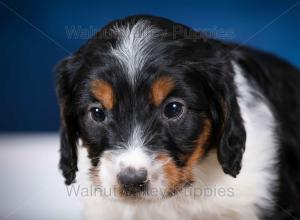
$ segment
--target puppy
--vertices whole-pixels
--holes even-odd
[[[188,27],[163,18],[151,16],[132,16],[111,22],[80,48],[77,52],[61,61],[57,68],[57,91],[61,112],[61,125],[60,166],[67,185],[74,183],[78,167],[78,140],[82,141],[83,147],[79,147],[81,160],[85,166],[78,168],[85,170],[79,183],[81,187],[90,185],[100,193],[86,197],[85,219],[233,219],[237,220],[280,219],[300,219],[300,72],[288,63],[270,54],[246,47],[211,39],[204,35]]]

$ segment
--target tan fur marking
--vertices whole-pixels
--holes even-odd
[[[162,76],[154,82],[151,90],[150,99],[152,103],[156,106],[159,106],[166,97],[171,91],[174,87],[174,82],[170,76]]]
[[[182,172],[176,165],[172,159],[168,154],[162,153],[157,156],[157,160],[158,160],[162,161],[164,173],[166,177],[168,186],[168,192],[171,192],[176,191],[176,188],[181,186],[182,180]]]
[[[168,154],[164,153],[157,155],[157,159],[162,161],[164,165],[163,166],[164,172],[168,182],[168,191],[171,193],[178,190],[186,183],[193,181],[193,169],[203,155],[205,151],[204,148],[210,136],[211,132],[211,124],[209,120],[207,119],[204,123],[204,128],[196,142],[196,147],[192,154],[187,158],[186,164],[185,166],[181,168],[177,167],[175,163],[171,157]]]
[[[109,110],[112,109],[115,103],[115,99],[113,89],[111,85],[107,82],[103,80],[96,80],[92,82],[92,92],[95,97],[96,98],[100,101],[105,108]]]
[[[204,153],[204,147],[208,140],[211,133],[211,124],[209,120],[207,118],[204,122],[204,126],[202,131],[197,140],[196,144],[196,148],[192,154],[189,158],[187,162],[187,167],[191,167],[192,168],[198,161]]]

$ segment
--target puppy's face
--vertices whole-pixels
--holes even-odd
[[[211,148],[217,148],[219,161],[225,172],[234,176],[238,174],[245,140],[245,134],[235,97],[230,74],[223,71],[231,71],[229,63],[220,58],[218,53],[210,41],[187,41],[178,35],[180,39],[174,39],[170,34],[174,24],[170,21],[152,17],[131,17],[109,25],[79,50],[75,55],[64,60],[58,67],[58,94],[60,102],[62,119],[61,146],[61,158],[60,165],[68,185],[74,180],[77,167],[76,141],[80,137],[88,151],[91,162],[91,178],[94,184],[112,192],[111,196],[118,198],[136,198],[151,199],[172,196],[197,180],[194,171],[201,160]],[[107,39],[102,33],[109,33]]]
[[[105,188],[112,188],[122,195],[129,195],[158,196],[171,194],[179,190],[184,186],[193,182],[193,176],[192,172],[194,167],[204,154],[209,145],[210,137],[212,133],[212,127],[206,98],[202,90],[196,87],[185,78],[188,72],[174,68],[169,70],[161,68],[151,69],[151,73],[144,69],[143,73],[153,76],[136,80],[133,85],[131,81],[123,77],[124,72],[113,81],[98,72],[95,78],[86,80],[86,88],[81,90],[81,95],[79,119],[81,135],[83,141],[89,152],[94,165],[93,174],[92,172],[94,182]],[[86,94],[91,95],[86,98]]]

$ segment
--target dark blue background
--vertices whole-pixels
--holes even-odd
[[[282,13],[297,2],[296,0],[272,1],[253,0],[245,1],[217,1],[213,0],[203,1],[161,1],[155,0],[143,1],[139,0],[117,1],[40,1],[36,0],[26,1],[7,0],[0,2],[0,22],[1,26],[0,39],[0,83],[0,131],[57,131],[59,124],[59,116],[54,89],[54,80],[53,68],[57,61],[67,55],[68,51],[73,52],[89,37],[89,33],[81,33],[81,36],[69,35],[72,27],[77,30],[96,30],[111,20],[129,15],[144,13],[166,17],[199,29],[203,29],[209,32],[215,33],[217,37],[224,38],[241,43],[247,41],[246,44],[270,51],[288,60],[300,68],[300,5],[283,14]],[[23,20],[7,8],[10,7],[22,16]],[[36,27],[29,25],[26,21],[31,23]],[[44,34],[37,30],[41,30]]]

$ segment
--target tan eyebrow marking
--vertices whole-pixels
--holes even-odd
[[[171,92],[175,85],[173,79],[169,76],[163,76],[154,81],[154,82],[151,89],[150,99],[152,103],[156,106],[159,106],[169,93]]]
[[[105,108],[109,110],[112,109],[115,103],[115,98],[112,86],[107,82],[103,80],[94,80],[93,82],[92,80],[91,88],[92,92],[96,99],[98,99],[102,104]]]

